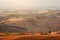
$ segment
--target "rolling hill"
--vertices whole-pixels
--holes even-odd
[[[40,14],[34,14],[26,15],[12,14],[1,17],[0,18],[0,32],[30,32],[34,33],[35,32],[48,33],[49,31],[53,32],[58,31],[60,31],[60,13],[58,13],[51,11],[51,12]],[[23,17],[20,17],[21,16]]]

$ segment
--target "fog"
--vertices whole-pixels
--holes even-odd
[[[50,8],[53,9],[51,8],[56,9],[60,9],[60,0],[0,0],[0,9],[28,9],[41,8]]]

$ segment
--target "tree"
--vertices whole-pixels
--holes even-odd
[[[49,31],[49,35],[51,32],[52,31]]]

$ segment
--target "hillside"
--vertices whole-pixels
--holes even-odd
[[[47,12],[43,11],[44,12],[46,13],[39,13],[41,14],[35,13],[37,14],[32,14],[24,15],[18,14],[14,13],[16,14],[12,13],[11,14],[9,13],[5,14],[7,13],[4,14],[0,14],[1,15],[0,18],[0,32],[30,32],[34,33],[35,32],[48,33],[50,31],[55,32],[56,31],[60,31],[60,13],[55,11],[53,11],[47,10],[49,11],[45,11]],[[33,10],[33,12],[34,12],[34,11]],[[2,15],[3,15],[3,16],[2,17]],[[4,15],[5,15],[5,16],[4,17]]]
[[[60,24],[60,19],[59,18],[56,19],[56,18],[43,18],[43,19],[39,19],[39,18],[27,18],[23,20],[17,20],[16,18],[15,20],[12,19],[9,19],[7,21],[4,21],[0,23],[2,25],[0,26],[0,31],[2,31],[2,32],[20,32],[21,31],[22,32],[23,30],[28,32],[36,32],[38,31],[43,33],[48,33],[49,31],[52,31],[53,32],[53,31],[60,31],[60,25],[59,25]],[[16,20],[16,21],[15,21]],[[3,29],[3,30],[2,29]]]

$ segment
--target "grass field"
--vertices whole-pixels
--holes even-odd
[[[15,36],[12,35],[10,36],[8,36],[0,37],[0,40],[60,40],[60,35],[13,35]]]

